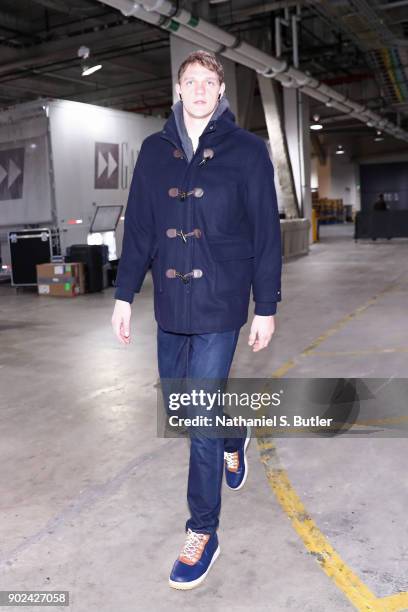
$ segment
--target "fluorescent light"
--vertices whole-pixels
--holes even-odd
[[[81,59],[82,76],[87,76],[92,74],[98,70],[102,69],[102,64],[94,64],[89,58],[91,53],[89,48],[85,46],[81,46],[78,50],[78,55]]]
[[[313,122],[310,126],[310,129],[315,130],[319,130],[323,128],[323,126],[319,121],[320,118],[318,114],[314,114],[313,117]]]
[[[82,72],[82,76],[86,76],[90,75],[99,70],[102,68],[102,64],[99,64],[91,66],[84,65]]]
[[[342,146],[343,145],[337,145],[336,155],[337,154],[344,154],[345,151],[344,150]]]

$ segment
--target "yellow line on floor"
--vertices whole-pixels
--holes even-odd
[[[387,417],[376,419],[364,419],[356,421],[353,425],[360,426],[371,426],[392,425],[403,424],[408,423],[408,415],[399,415],[401,416]]]
[[[394,283],[387,286],[377,294],[368,300],[362,305],[343,317],[332,326],[319,336],[300,353],[298,357],[287,361],[272,374],[272,378],[278,378],[284,376],[287,372],[298,364],[298,358],[301,358],[313,353],[314,349],[327,339],[338,331],[350,321],[358,316],[377,301],[382,296],[398,287],[398,283]]]
[[[396,347],[392,348],[386,348],[354,350],[346,351],[317,351],[313,350],[309,351],[308,355],[329,357],[336,356],[355,356],[369,354],[375,354],[398,353],[404,353],[408,352],[408,347]]]
[[[380,610],[383,612],[400,612],[408,609],[408,592],[402,592],[394,595],[383,597],[379,599],[380,605]]]
[[[381,598],[376,597],[358,576],[350,569],[317,526],[307,511],[292,485],[286,471],[280,463],[276,447],[270,438],[260,438],[257,441],[260,454],[260,459],[264,466],[268,482],[278,501],[284,511],[309,552],[313,555],[322,568],[359,612],[401,612],[408,609],[408,591]],[[379,297],[399,287],[397,283],[393,283],[336,323],[304,349],[298,357],[304,357],[315,353],[314,349],[339,330],[350,321],[358,316],[377,301]],[[274,371],[271,377],[276,378],[282,377],[298,363],[298,358],[287,360],[281,367]]]
[[[376,597],[372,592],[342,559],[317,526],[309,514],[292,486],[287,473],[280,463],[276,447],[270,439],[258,438],[257,442],[260,453],[260,459],[264,466],[268,482],[279,503],[291,522],[293,527],[300,537],[309,553],[313,556],[325,572],[359,612],[400,612],[408,608],[408,593],[403,592],[380,598]]]
[[[325,572],[341,590],[358,611],[379,611],[377,600],[375,596],[358,577],[343,561],[338,554],[318,528],[308,513],[291,484],[286,471],[280,464],[275,445],[269,440],[262,438],[257,438],[261,461],[264,465],[269,485],[275,494],[281,506],[309,552],[316,560]]]

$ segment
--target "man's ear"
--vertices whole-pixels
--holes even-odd
[[[181,89],[179,83],[176,83],[175,86],[175,90],[177,94],[177,97],[180,97],[181,91]]]
[[[225,83],[222,83],[220,87],[219,93],[219,97],[222,97],[224,95],[225,91]]]

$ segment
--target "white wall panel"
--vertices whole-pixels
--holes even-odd
[[[47,118],[34,118],[30,120],[13,121],[0,127],[0,227],[18,226],[35,223],[51,221],[51,210],[49,170],[49,161],[47,139]]]
[[[160,130],[164,123],[163,119],[134,114],[77,102],[59,100],[50,102],[49,109],[54,176],[55,180],[55,196],[59,227],[62,231],[62,247],[72,243],[85,242],[96,205],[126,204],[133,168],[143,140],[149,135]],[[124,223],[120,222],[117,232],[118,254],[120,255]],[[82,219],[83,223],[79,225],[68,225],[68,219]]]

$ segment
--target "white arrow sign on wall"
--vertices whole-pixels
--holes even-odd
[[[16,180],[22,173],[22,170],[16,165],[12,159],[9,160],[8,181],[8,186],[9,190],[10,188]]]

